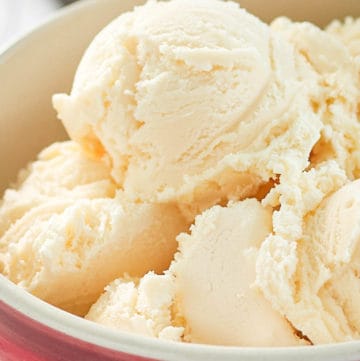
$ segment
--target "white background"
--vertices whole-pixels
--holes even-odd
[[[0,0],[0,47],[4,46],[37,25],[58,8],[62,6],[62,2],[59,0]]]

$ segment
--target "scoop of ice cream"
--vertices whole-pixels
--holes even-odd
[[[358,331],[349,316],[345,316],[341,306],[353,302],[346,285],[348,281],[344,279],[344,290],[341,289],[340,274],[347,274],[352,260],[346,263],[334,261],[332,265],[326,260],[322,243],[331,242],[345,245],[347,236],[338,226],[337,217],[320,215],[325,212],[329,215],[329,206],[342,212],[345,206],[338,200],[350,190],[343,184],[359,176],[360,129],[358,120],[359,92],[359,80],[356,62],[343,43],[333,36],[308,23],[293,23],[287,19],[279,18],[271,26],[272,30],[283,36],[294,45],[298,57],[304,60],[299,73],[307,77],[312,73],[316,74],[317,91],[311,94],[312,106],[319,116],[324,126],[321,130],[321,137],[310,154],[310,167],[299,176],[295,177],[286,175],[280,176],[280,181],[263,200],[263,204],[278,207],[273,216],[273,234],[269,236],[261,246],[257,260],[257,282],[266,298],[271,302],[274,309],[285,315],[291,323],[315,344],[346,340],[358,338]],[[333,290],[337,287],[337,292],[344,292],[343,296],[338,297]],[[324,231],[327,227],[332,235]]]
[[[318,164],[327,160],[334,159],[344,169],[350,179],[360,178],[360,125],[359,120],[360,98],[360,68],[355,59],[349,51],[351,45],[309,23],[294,23],[285,18],[278,18],[271,25],[272,30],[281,34],[294,45],[299,57],[303,57],[316,76],[318,87],[318,93],[312,95],[312,106],[319,116],[324,126],[321,130],[321,137],[312,150],[310,160],[312,164]],[[353,22],[354,34],[359,26],[360,22]]]
[[[191,235],[183,234],[178,237],[180,252],[175,256],[175,260],[172,264],[170,270],[175,275],[177,311],[185,320],[185,339],[193,342],[226,345],[255,346],[281,346],[298,345],[302,342],[295,334],[294,330],[284,317],[272,309],[271,305],[254,285],[255,279],[255,262],[260,244],[272,232],[272,212],[268,209],[263,208],[259,202],[254,199],[250,199],[237,203],[231,204],[227,207],[215,206],[196,218],[196,222],[191,231]]]
[[[20,172],[16,188],[6,190],[3,199],[0,204],[0,237],[4,234],[6,230],[29,210],[37,206],[54,197],[61,199],[79,199],[84,198],[89,199],[113,197],[115,193],[115,185],[110,176],[110,170],[108,166],[100,160],[93,157],[89,154],[86,154],[78,144],[68,140],[67,142],[55,143],[42,151],[38,156],[38,160],[32,163],[25,169]]]
[[[175,286],[174,281],[170,274],[160,275],[156,275],[151,272],[140,279],[117,279],[106,287],[104,293],[91,308],[89,312],[86,316],[87,319],[116,329],[158,338],[176,341],[180,341],[183,334],[183,328],[174,326],[173,327],[171,311],[175,293]]]
[[[304,235],[299,241],[293,242],[279,236],[271,236],[262,244],[257,262],[257,281],[267,298],[277,310],[286,315],[290,322],[301,331],[315,344],[346,341],[360,338],[360,316],[358,307],[360,300],[358,291],[360,286],[359,276],[360,272],[360,179],[346,185],[323,201],[316,211],[307,215],[304,220]]]
[[[30,210],[9,229],[0,240],[2,271],[5,276],[30,292],[48,302],[73,313],[84,314],[110,281],[127,273],[136,276],[141,276],[150,270],[160,272],[167,268],[176,249],[175,237],[180,232],[186,230],[187,225],[175,206],[126,203],[119,195],[113,199],[109,198],[64,200],[56,198]]]
[[[190,342],[226,345],[257,346],[286,346],[303,344],[287,320],[274,310],[258,289],[254,288],[255,276],[255,262],[259,246],[271,231],[271,211],[262,207],[258,201],[250,199],[224,207],[215,206],[197,217],[190,235],[184,233],[178,236],[179,250],[169,270],[163,275],[147,275],[138,282],[131,282],[120,279],[112,283],[92,308],[86,318],[114,328],[162,338],[181,339]]]
[[[112,174],[130,198],[143,200],[180,201],[192,217],[211,205],[256,194],[260,185],[278,174],[299,172],[307,166],[310,150],[319,137],[320,123],[309,104],[305,82],[296,72],[293,46],[271,32],[268,26],[233,3],[213,0],[174,0],[167,2],[152,1],[130,13],[122,15],[103,30],[94,40],[85,54],[78,69],[70,95],[60,94],[54,96],[53,103],[72,139],[98,154],[107,153],[112,164]]]
[[[81,150],[80,146],[73,142],[56,143],[43,151],[37,160],[20,174],[18,188],[6,191],[0,209],[0,267],[3,274],[33,294],[57,306],[74,313],[84,314],[110,281],[121,276],[126,272],[134,276],[141,276],[151,270],[161,272],[169,266],[177,245],[175,239],[178,233],[187,230],[188,226],[176,206],[144,203],[138,204],[128,201],[120,191],[116,191],[107,166],[101,160],[90,157]]]

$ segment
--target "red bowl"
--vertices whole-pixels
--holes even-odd
[[[126,361],[134,360],[143,361],[153,359],[136,356],[102,347],[81,340],[65,334],[49,327],[21,313],[0,301],[0,352],[1,360],[14,361],[24,360],[29,361],[34,361],[63,360],[63,361],[74,360],[105,361],[121,360]]]

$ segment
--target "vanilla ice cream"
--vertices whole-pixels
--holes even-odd
[[[145,204],[135,204],[128,201],[120,191],[116,192],[107,167],[101,161],[87,156],[77,145],[71,142],[66,142],[53,145],[41,153],[39,160],[30,165],[20,177],[18,188],[6,191],[0,211],[2,216],[0,242],[0,265],[4,275],[30,292],[50,303],[76,314],[84,314],[101,293],[106,284],[125,273],[135,276],[141,276],[150,270],[160,272],[167,268],[176,249],[175,236],[182,231],[186,231],[188,225],[175,205]]]
[[[116,189],[114,182],[111,180],[109,166],[90,155],[85,153],[77,143],[70,141],[53,144],[42,151],[39,155],[37,161],[33,162],[25,169],[19,173],[18,185],[6,190],[0,208],[0,237],[4,234],[6,230],[29,210],[55,197],[59,199],[79,199],[110,198],[114,197]]]
[[[359,18],[333,22],[324,31],[307,22],[297,23],[285,18],[275,19],[269,26],[232,2],[213,0],[152,1],[118,17],[98,34],[85,53],[76,73],[71,93],[54,95],[53,104],[72,141],[54,144],[42,152],[37,160],[20,173],[18,183],[6,192],[0,206],[0,271],[13,282],[53,305],[111,328],[172,341],[239,346],[297,346],[360,339],[359,285],[360,263],[360,78]]]
[[[263,243],[257,262],[258,284],[275,309],[286,315],[291,323],[315,344],[344,341],[360,338],[360,316],[358,306],[360,301],[358,291],[360,284],[359,278],[360,268],[360,230],[359,226],[360,212],[360,179],[344,186],[339,190],[325,199],[313,214],[309,214],[304,220],[304,235],[298,242],[291,242],[279,236],[271,236]]]
[[[288,321],[279,313],[273,310],[270,304],[255,286],[255,265],[258,249],[262,242],[272,231],[272,212],[270,208],[266,209],[256,199],[248,199],[225,207],[215,206],[197,217],[190,235],[184,233],[178,236],[179,250],[168,272],[164,275],[146,275],[140,282],[137,288],[134,282],[129,283],[123,280],[118,280],[111,284],[97,302],[93,305],[87,318],[114,328],[165,338],[164,333],[160,334],[161,329],[172,330],[171,334],[181,335],[187,342],[205,343],[225,345],[258,346],[285,346],[305,344],[298,336]],[[146,318],[138,303],[129,301],[134,297],[159,300],[154,303],[153,314],[159,316],[166,310],[166,315],[157,320],[153,317]],[[144,288],[150,276],[155,287]],[[147,325],[153,325],[158,332],[149,332]]]
[[[190,235],[182,234],[178,237],[179,245],[179,252],[170,268],[175,277],[177,290],[176,294],[177,312],[186,320],[185,336],[187,340],[193,342],[226,345],[255,346],[281,346],[298,345],[302,343],[289,323],[281,314],[273,310],[270,304],[255,286],[255,263],[259,246],[272,231],[272,211],[262,207],[256,199],[249,199],[224,207],[216,206],[208,210],[197,218]]]
[[[261,185],[280,174],[298,173],[308,165],[308,156],[314,144],[320,137],[321,122],[311,107],[308,95],[310,79],[301,79],[296,68],[295,53],[292,44],[282,41],[269,27],[234,3],[211,0],[175,0],[168,2],[152,1],[116,19],[97,36],[85,54],[79,66],[70,95],[60,94],[54,96],[53,103],[71,137],[96,154],[108,154],[112,167],[112,175],[131,199],[158,201],[178,201],[190,219],[212,205],[257,194]]]
[[[342,41],[349,50],[353,57],[355,57],[360,63],[360,19],[355,19],[351,17],[347,17],[342,24],[339,20],[335,20],[327,27],[326,31],[331,34],[338,38]]]
[[[320,139],[311,152],[309,169],[303,171],[300,177],[282,177],[280,184],[276,185],[265,197],[263,204],[274,208],[278,207],[273,216],[273,233],[262,243],[256,263],[257,283],[265,296],[272,304],[273,308],[286,316],[293,326],[304,334],[315,344],[352,340],[360,337],[356,310],[348,305],[355,305],[356,285],[353,275],[357,266],[356,252],[346,243],[356,239],[356,205],[348,212],[346,204],[351,204],[350,198],[357,199],[358,181],[348,182],[359,177],[360,156],[360,128],[359,123],[360,81],[357,61],[346,42],[323,31],[310,23],[292,23],[289,19],[279,18],[274,21],[271,26],[274,31],[278,32],[294,45],[300,57],[306,59],[308,66],[302,69],[304,75],[310,72],[316,72],[319,92],[312,95],[312,105],[321,119],[323,126]],[[343,251],[350,256],[346,259],[342,257]]]
[[[360,177],[360,125],[359,120],[360,98],[360,74],[357,62],[343,42],[315,26],[309,23],[292,23],[289,19],[279,18],[274,21],[271,26],[273,30],[282,34],[294,45],[299,57],[303,58],[310,66],[308,74],[312,72],[316,75],[318,86],[318,93],[312,95],[312,106],[321,119],[323,126],[321,130],[321,137],[312,150],[310,160],[314,165],[330,159],[335,159],[340,166],[345,169],[349,178],[354,179]]]
[[[170,274],[158,275],[150,272],[140,279],[121,278],[114,281],[106,287],[104,293],[91,308],[89,312],[86,316],[87,319],[118,330],[133,332],[148,336],[175,341],[181,341],[184,331],[183,327],[173,325],[172,314],[173,303],[175,295],[175,282]]]

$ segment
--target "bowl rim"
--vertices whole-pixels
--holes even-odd
[[[44,31],[49,26],[51,26],[60,21],[65,17],[73,14],[80,11],[85,8],[89,8],[99,3],[99,0],[85,0],[87,1],[80,0],[61,8],[55,10],[49,14],[39,21],[37,25],[14,36],[4,42],[0,47],[0,65],[9,57],[20,48],[30,41],[31,39]]]
[[[39,299],[13,283],[0,274],[0,301],[36,322],[69,336],[113,351],[123,352],[144,357],[148,357],[159,360],[180,361],[185,359],[214,361],[220,358],[224,361],[247,360],[275,360],[279,361],[298,360],[312,360],[321,361],[338,360],[346,355],[348,361],[360,356],[360,341],[353,341],[323,345],[282,347],[254,347],[224,346],[184,343],[162,340],[119,330],[112,329],[66,312]]]
[[[337,360],[342,357],[351,360],[360,357],[360,341],[353,341],[311,346],[273,347],[255,347],[223,346],[174,342],[153,338],[118,330],[112,329],[66,312],[39,299],[13,283],[0,274],[0,301],[36,322],[60,332],[68,336],[111,350],[160,360],[183,361],[185,357],[194,360],[218,360],[220,355],[222,361],[249,360],[272,360],[283,361],[294,360],[322,361]],[[59,22],[64,18],[91,7],[103,5],[104,0],[82,0],[55,11],[52,15],[48,16],[35,27],[0,46],[0,64],[39,34]]]

